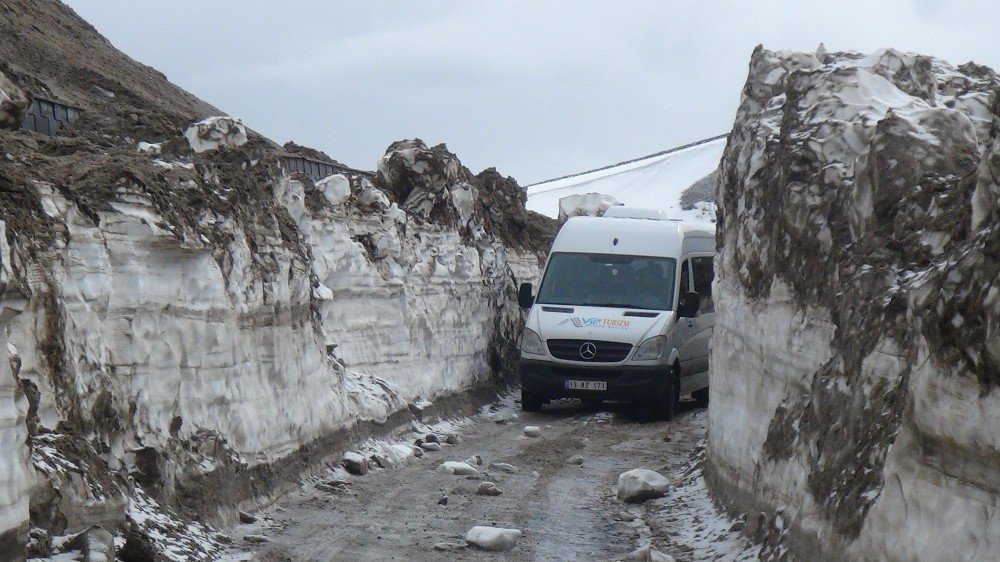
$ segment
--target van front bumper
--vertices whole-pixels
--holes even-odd
[[[522,389],[545,399],[570,398],[593,399],[647,403],[656,403],[662,398],[665,384],[670,372],[670,367],[665,365],[655,366],[625,366],[598,368],[520,359],[520,380]],[[601,381],[607,383],[607,389],[602,391],[571,389],[565,387],[568,380],[581,381]]]

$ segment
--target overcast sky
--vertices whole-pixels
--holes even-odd
[[[822,40],[829,50],[871,51],[886,46],[936,55],[957,64],[973,60],[1000,70],[1000,41],[995,40],[1000,9],[995,0],[767,1],[612,2],[575,0],[571,2],[394,2],[145,0],[141,1],[67,0],[72,7],[128,55],[165,73],[171,80],[280,143],[290,140],[320,149],[346,164],[370,170],[394,139],[418,137],[430,143],[445,142],[474,173],[490,165],[526,184],[659,151],[730,130],[752,49],[759,42],[772,49],[814,50]]]

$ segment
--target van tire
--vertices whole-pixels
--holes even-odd
[[[659,417],[665,421],[669,421],[673,419],[677,413],[679,402],[680,381],[679,378],[679,368],[675,365],[671,370],[665,383],[661,400],[658,405]]]
[[[521,391],[521,410],[527,412],[540,412],[545,401],[543,398],[534,393],[522,388]]]
[[[709,406],[709,388],[705,386],[705,388],[692,392],[692,396],[695,400],[698,406],[703,408]]]

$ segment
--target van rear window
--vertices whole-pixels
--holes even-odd
[[[624,255],[576,253],[554,253],[550,258],[541,284],[536,302],[543,304],[593,306],[655,310],[672,310],[676,261],[672,258]]]

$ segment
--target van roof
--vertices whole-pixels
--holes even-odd
[[[699,238],[712,240],[710,245],[714,250],[715,227],[711,225],[688,223],[671,220],[648,220],[629,218],[601,217],[591,217],[581,216],[570,218],[560,229],[552,247],[552,252],[570,252],[660,256],[665,257],[680,257],[686,239]]]

